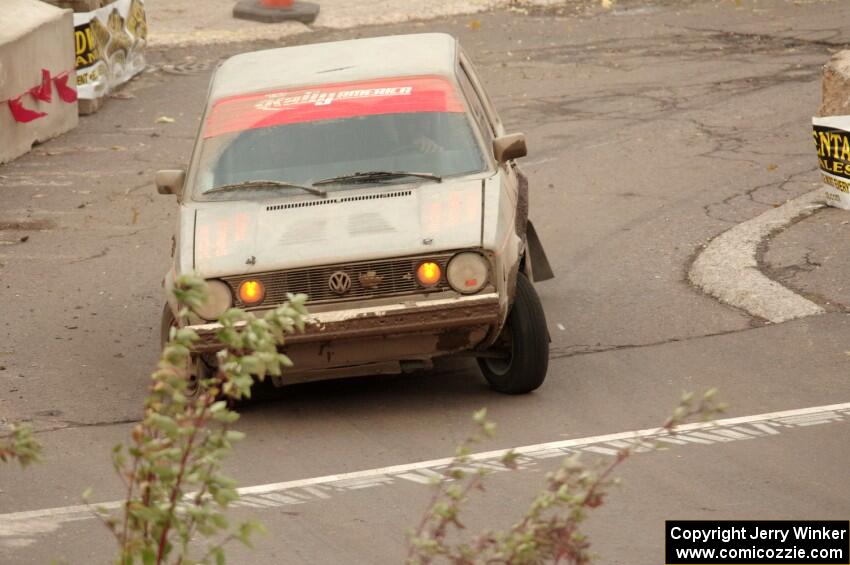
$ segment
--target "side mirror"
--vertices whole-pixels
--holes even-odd
[[[155,176],[155,181],[157,188],[158,194],[172,194],[180,196],[185,182],[186,170],[159,170]]]
[[[504,163],[527,155],[527,149],[525,136],[521,133],[503,135],[493,140],[493,148],[494,156],[499,163]]]

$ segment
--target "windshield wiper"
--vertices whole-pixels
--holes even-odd
[[[322,197],[327,197],[327,191],[323,189],[284,181],[270,180],[263,180],[257,179],[222,185],[209,190],[203,193],[208,194],[233,191],[247,189],[259,189],[272,187],[275,188],[297,188]]]
[[[386,180],[409,176],[422,178],[432,180],[438,182],[442,182],[442,177],[429,173],[402,171],[371,171],[369,172],[359,172],[320,180],[313,183],[315,185],[320,185],[351,182],[362,182]]]

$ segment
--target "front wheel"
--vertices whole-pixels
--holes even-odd
[[[478,359],[479,367],[492,389],[505,394],[522,394],[530,392],[541,386],[547,374],[549,353],[549,336],[544,312],[538,296],[532,284],[524,274],[518,273],[515,300],[501,333],[486,355]]]

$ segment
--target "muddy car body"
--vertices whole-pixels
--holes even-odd
[[[178,195],[179,211],[172,266],[164,279],[167,297],[176,276],[195,271],[210,282],[212,290],[207,317],[189,321],[202,337],[195,353],[202,368],[215,362],[217,315],[230,305],[260,312],[285,302],[287,292],[308,294],[311,322],[305,332],[288,337],[286,351],[295,364],[277,384],[346,376],[391,373],[429,366],[434,357],[456,354],[477,356],[484,375],[495,389],[508,393],[527,392],[542,384],[547,368],[548,338],[543,312],[530,281],[551,277],[550,269],[527,215],[528,184],[513,160],[526,154],[523,134],[507,135],[472,66],[455,39],[443,34],[418,34],[318,44],[246,53],[228,59],[215,72],[193,156],[188,171],[160,171],[156,180],[160,193]],[[163,332],[174,322],[172,298],[163,315]]]

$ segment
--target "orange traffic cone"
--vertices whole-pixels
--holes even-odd
[[[297,0],[239,0],[233,10],[233,16],[237,18],[269,23],[274,23],[286,21],[297,21],[307,24],[313,23],[319,12],[319,4]]]

